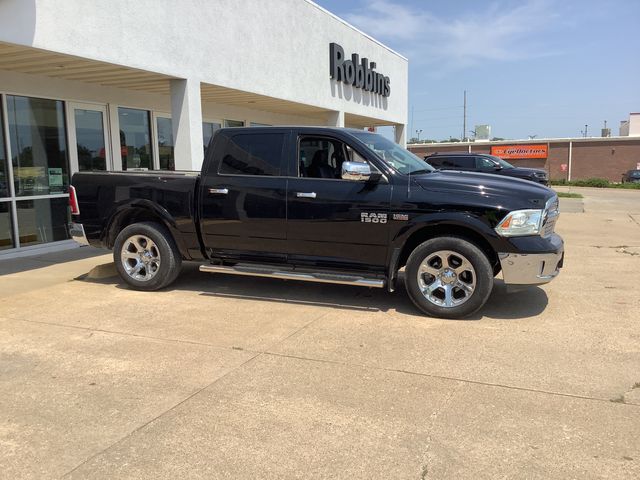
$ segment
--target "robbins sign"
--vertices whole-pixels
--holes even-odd
[[[332,79],[363,89],[367,91],[387,97],[390,95],[390,79],[389,77],[375,71],[376,66],[376,62],[371,62],[366,58],[360,59],[359,55],[355,53],[351,55],[351,60],[345,60],[344,49],[339,45],[335,43],[330,43],[330,74]]]

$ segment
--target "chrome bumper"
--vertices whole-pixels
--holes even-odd
[[[69,224],[69,231],[71,238],[80,244],[85,245],[90,245],[85,234],[84,228],[82,224],[74,223]]]
[[[510,285],[539,285],[547,283],[554,279],[558,275],[563,264],[564,254],[564,249],[560,248],[556,253],[532,254],[498,253],[499,257],[505,284]]]

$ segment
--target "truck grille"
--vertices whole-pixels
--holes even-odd
[[[555,225],[559,216],[559,201],[556,195],[547,202],[545,209],[542,231],[542,235],[545,239],[550,236],[554,233]]]

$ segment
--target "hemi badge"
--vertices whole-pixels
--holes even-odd
[[[392,216],[393,220],[404,221],[408,221],[409,219],[409,215],[407,214],[394,213]]]

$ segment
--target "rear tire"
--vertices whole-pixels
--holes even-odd
[[[129,285],[137,290],[152,291],[161,289],[171,284],[179,275],[181,267],[181,256],[170,233],[163,225],[152,222],[134,223],[126,227],[120,232],[116,238],[113,251],[114,261],[120,277]]]
[[[486,302],[492,290],[494,280],[493,269],[486,255],[476,245],[460,237],[446,236],[433,238],[419,245],[410,255],[407,262],[405,279],[407,291],[411,299],[418,308],[428,315],[443,318],[462,318],[472,314],[481,308]]]

